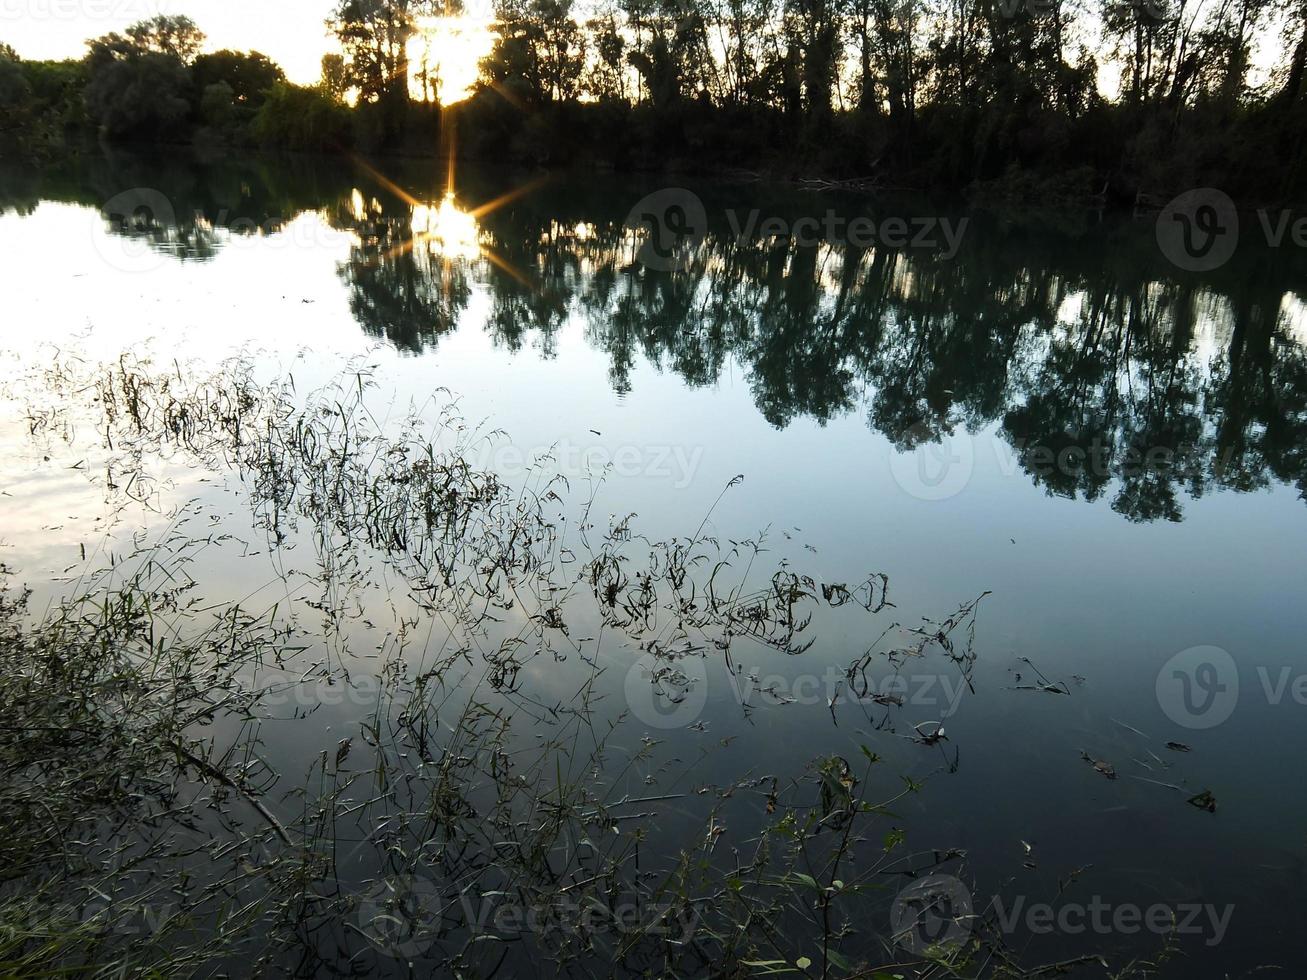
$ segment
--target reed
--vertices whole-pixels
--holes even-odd
[[[648,733],[617,699],[612,677],[648,656],[650,695],[669,709],[685,699],[704,672],[737,677],[746,645],[789,659],[811,655],[820,622],[845,615],[878,622],[893,608],[883,573],[856,583],[823,582],[772,557],[766,539],[718,540],[709,513],[692,536],[651,541],[626,516],[601,527],[587,498],[543,465],[518,487],[471,463],[471,446],[495,435],[467,427],[447,402],[383,424],[369,406],[371,378],[362,370],[306,395],[291,380],[261,384],[248,360],[208,374],[124,357],[108,366],[65,358],[7,393],[22,402],[32,439],[75,446],[110,509],[155,511],[164,529],[94,571],[82,570],[50,613],[32,616],[25,591],[11,587],[0,601],[0,811],[0,971],[7,975],[372,974],[635,976],[1032,976],[982,909],[959,942],[909,956],[882,927],[898,886],[938,870],[965,876],[964,852],[911,846],[898,805],[922,784],[893,777],[869,738],[855,759],[821,752],[800,772],[770,771],[767,760],[725,755],[728,741],[705,738],[698,758],[672,732]],[[261,559],[281,568],[281,599],[265,609],[204,588],[207,549],[237,547],[237,531],[208,527],[202,502],[170,507],[164,473],[176,465],[228,481],[265,537]],[[868,666],[930,662],[972,684],[978,598],[942,620],[893,632],[908,644],[888,648],[889,625],[845,671],[849,691],[865,688]],[[876,736],[909,738],[951,769],[944,733],[903,723],[901,701],[858,700]],[[315,719],[324,689],[370,692],[330,739]],[[288,739],[298,730],[300,768],[274,767],[270,750]],[[379,607],[393,618],[383,631],[369,621]]]

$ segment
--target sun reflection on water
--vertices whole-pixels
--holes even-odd
[[[443,257],[472,260],[481,256],[480,231],[476,218],[473,214],[458,207],[453,194],[447,194],[438,205],[414,204],[411,225],[414,235],[425,241],[432,253]]]

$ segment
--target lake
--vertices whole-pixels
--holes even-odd
[[[260,834],[264,867],[292,844],[332,861],[288,925],[261,919],[266,970],[310,975],[454,971],[471,977],[540,967],[545,956],[567,974],[991,975],[1005,965],[1075,961],[1075,975],[1246,976],[1259,966],[1303,964],[1290,900],[1307,886],[1307,786],[1295,775],[1307,698],[1307,261],[1246,237],[1230,262],[1210,272],[1185,271],[1159,249],[1155,216],[969,209],[910,196],[676,178],[511,174],[433,162],[89,154],[43,173],[0,171],[6,413],[0,420],[0,543],[36,620],[91,582],[126,582],[125,568],[185,570],[189,599],[159,613],[175,635],[230,603],[268,618],[278,662],[238,676],[250,700],[195,721],[194,736],[213,745],[245,747],[240,789],[191,775],[213,821],[202,839]],[[437,468],[445,481],[427,498],[428,520],[417,532],[410,457],[394,447],[431,446],[467,465]],[[670,927],[638,933],[613,925],[620,911]],[[432,499],[454,516],[432,531]]]

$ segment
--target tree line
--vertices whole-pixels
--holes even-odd
[[[410,41],[421,32],[421,17],[462,11],[457,0],[341,0],[329,21],[340,51],[326,56],[317,86],[290,85],[279,67],[258,52],[204,52],[204,35],[189,18],[162,16],[89,42],[86,57],[70,62],[25,62],[9,47],[0,47],[0,143],[10,153],[60,152],[72,133],[125,141],[211,142],[288,148],[431,152],[456,133],[460,153],[533,166],[690,170],[836,179],[867,185],[966,188],[1005,198],[1123,199],[1210,183],[1249,199],[1292,199],[1302,188],[1300,141],[1307,118],[1307,1],[1294,0],[599,0],[584,8],[573,0],[495,0],[495,42],[472,98],[442,109],[440,65],[411,63]],[[1105,69],[1120,74],[1119,92],[1106,92],[1099,80]]]

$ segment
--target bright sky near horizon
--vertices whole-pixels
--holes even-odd
[[[189,16],[207,36],[206,49],[258,50],[279,64],[293,83],[312,84],[320,78],[322,55],[339,49],[325,24],[335,5],[334,0],[0,0],[0,41],[11,44],[21,57],[34,60],[76,58],[84,54],[86,41],[116,31],[159,14]],[[488,3],[465,3],[469,16],[428,21],[426,36],[432,40],[431,67],[444,78],[444,92],[456,99],[465,95],[476,78],[478,61],[490,50]],[[416,41],[410,51],[415,73],[421,66],[421,43]],[[482,8],[488,16],[474,17],[470,12]]]
[[[207,49],[258,50],[280,64],[292,82],[309,85],[319,80],[322,55],[338,48],[325,26],[336,0],[0,0],[0,42],[10,43],[21,57],[32,59],[77,58],[85,52],[85,41],[126,27],[160,13],[190,16],[207,35]],[[443,20],[442,26],[428,29],[434,61],[442,62],[439,72],[445,81],[443,101],[453,101],[467,94],[476,77],[478,62],[490,51],[490,0],[464,0],[467,16]],[[1119,93],[1121,67],[1100,57],[1099,88],[1111,99]],[[1252,83],[1262,83],[1279,50],[1272,42],[1254,53]],[[410,51],[415,73],[420,68],[420,51],[416,44]]]
[[[324,24],[334,5],[332,0],[0,0],[0,40],[11,44],[22,58],[35,59],[79,58],[85,51],[85,42],[161,13],[190,16],[208,36],[207,49],[259,50],[282,66],[291,80],[304,85],[318,80],[322,55],[336,47]]]

